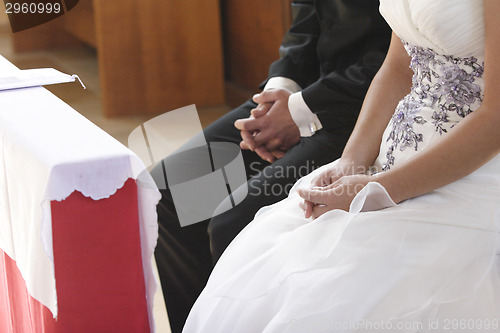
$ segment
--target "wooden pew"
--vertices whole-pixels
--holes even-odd
[[[97,49],[104,114],[111,117],[130,114],[154,114],[166,112],[187,105],[208,106],[224,103],[224,89],[223,66],[219,3],[217,0],[172,0],[166,1],[144,0],[80,0],[79,4],[72,10],[58,19],[34,28],[13,34],[14,49],[18,51],[28,51],[72,45],[81,41]]]

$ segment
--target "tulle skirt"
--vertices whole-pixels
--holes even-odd
[[[305,219],[299,206],[300,198],[294,189],[307,185],[322,168],[298,181],[287,199],[259,211],[255,219],[234,240],[218,262],[204,290],[191,311],[183,332],[249,332],[411,332],[500,332],[500,155],[476,171],[462,179],[425,195],[394,205],[381,185],[371,182],[356,196],[349,212],[334,210],[315,220]]]

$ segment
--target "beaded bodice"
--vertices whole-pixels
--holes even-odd
[[[462,120],[482,104],[484,85],[484,23],[483,0],[380,0],[380,11],[397,36],[402,40],[405,48],[411,59],[410,66],[414,72],[411,92],[400,101],[383,135],[379,155],[375,164],[378,170],[386,170],[410,158],[446,136]]]
[[[395,164],[397,151],[403,152],[407,149],[419,150],[419,146],[429,140],[426,136],[442,135],[449,132],[457,123],[480,105],[482,101],[484,63],[474,57],[462,58],[438,54],[432,50],[413,45],[403,40],[406,49],[411,58],[410,66],[414,72],[411,91],[398,105],[391,119],[385,139],[387,145],[386,160],[382,165],[382,169],[386,170]]]

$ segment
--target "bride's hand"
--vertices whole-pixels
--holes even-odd
[[[305,200],[300,206],[304,210],[306,218],[312,217],[314,219],[331,210],[338,209],[348,211],[351,203],[356,194],[370,181],[371,176],[360,174],[344,176],[339,178],[326,187],[315,187],[307,189],[302,188],[297,190],[299,195]]]
[[[326,187],[332,184],[344,176],[358,174],[364,174],[367,172],[367,168],[362,166],[356,166],[352,161],[346,161],[341,159],[331,167],[325,170],[318,175],[313,178],[310,185],[310,188],[321,187]]]

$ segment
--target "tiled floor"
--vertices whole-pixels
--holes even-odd
[[[18,54],[13,51],[10,38],[12,34],[9,27],[4,20],[0,20],[0,54],[22,69],[32,68],[51,67],[69,74],[78,74],[87,87],[86,91],[77,83],[48,86],[48,89],[90,120],[121,142],[126,145],[128,136],[132,130],[154,116],[131,116],[109,119],[103,116],[101,109],[101,102],[97,60],[95,50],[84,47],[73,49],[32,52]],[[158,333],[170,332],[167,316],[160,289],[155,298],[155,308],[154,313]],[[202,125],[205,126],[228,111],[228,107],[224,106],[198,109]]]

